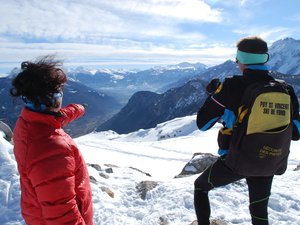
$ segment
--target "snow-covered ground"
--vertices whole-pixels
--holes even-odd
[[[158,225],[162,224],[179,225],[187,225],[196,219],[193,203],[193,183],[198,175],[174,179],[181,171],[184,166],[196,152],[208,152],[216,154],[217,150],[216,138],[218,126],[204,133],[197,130],[195,123],[195,116],[188,116],[163,123],[152,129],[142,130],[124,135],[119,135],[113,132],[92,133],[75,139],[87,163],[92,164],[99,164],[106,177],[100,176],[100,172],[93,167],[89,166],[89,173],[98,181],[92,183],[95,225]],[[300,171],[293,171],[300,163],[300,142],[292,142],[288,171],[284,175],[275,177],[269,207],[270,225],[300,225]],[[0,224],[7,225],[24,224],[20,215],[19,202],[20,196],[17,171],[12,150],[13,146],[4,140],[0,134]],[[210,196],[212,211],[212,217],[224,220],[230,225],[237,224],[243,225],[250,224],[250,218],[248,210],[248,197],[247,188],[244,181],[216,189],[210,192]],[[146,194],[146,199],[142,200],[135,187],[142,181],[155,181],[159,184]],[[109,188],[114,194],[113,198],[100,189],[104,187]],[[152,175],[150,177],[132,168],[136,168]],[[105,168],[112,168],[112,173],[105,172]]]

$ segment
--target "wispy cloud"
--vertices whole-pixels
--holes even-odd
[[[236,8],[244,7],[255,6],[261,5],[269,1],[270,0],[259,0],[261,1],[253,0],[225,0],[227,1],[219,0],[208,0],[208,2],[212,2],[214,3],[218,2],[220,4]],[[249,11],[251,11],[250,8]]]
[[[223,62],[225,58],[230,58],[234,52],[234,48],[218,46],[206,46],[201,48],[198,46],[191,46],[191,48],[182,49],[178,50],[177,48],[154,46],[148,46],[148,49],[138,47],[129,49],[127,48],[119,48],[115,45],[84,44],[76,43],[26,43],[8,43],[5,48],[0,46],[1,51],[5,57],[0,56],[0,61],[8,63],[19,63],[25,59],[28,60],[33,59],[41,55],[52,54],[56,54],[59,58],[66,59],[67,64],[77,63],[86,64],[102,65],[119,64],[125,64],[125,62],[132,64],[167,64],[178,63],[183,60],[191,62],[201,62],[209,65]],[[80,55],[85,57],[79,57]]]
[[[1,1],[0,15],[5,19],[0,20],[0,47],[1,51],[0,60],[7,62],[17,61],[28,58],[33,58],[45,54],[55,53],[74,61],[84,61],[93,60],[114,62],[123,61],[150,61],[167,62],[178,61],[178,56],[193,58],[198,50],[188,48],[193,44],[206,39],[205,35],[199,30],[182,32],[181,23],[218,23],[222,21],[222,12],[218,9],[214,9],[203,1],[195,0],[147,0],[143,1],[135,0],[116,0],[112,1],[100,0],[82,0],[64,1],[54,0],[50,3],[46,1],[32,0],[15,0]]]
[[[203,1],[195,0],[188,0],[190,1],[182,0],[159,0],[137,1],[127,1],[127,5],[123,0],[117,0],[117,5],[114,1],[113,5],[124,10],[128,12],[133,12],[139,14],[154,16],[158,16],[166,18],[171,18],[177,20],[191,20],[201,22],[219,22],[222,20],[220,11],[212,9],[210,6]]]
[[[293,21],[300,22],[300,13],[295,13],[297,14],[292,14],[294,15],[287,16],[287,20]]]
[[[49,1],[31,0],[0,0],[0,53],[0,60],[1,68],[16,66],[16,63],[42,55],[54,53],[65,59],[70,64],[86,64],[95,63],[103,65],[154,63],[170,64],[185,61],[205,63],[211,65],[217,64],[231,58],[235,51],[235,42],[242,36],[259,35],[270,41],[278,39],[285,35],[299,35],[298,26],[291,25],[300,17],[295,5],[288,14],[283,13],[282,17],[278,14],[272,18],[272,12],[267,15],[266,7],[281,9],[281,7],[269,0],[176,0],[116,0],[112,1],[104,0],[53,0]],[[293,4],[297,5],[294,0],[286,0],[285,5]],[[291,18],[287,24],[279,24],[284,16],[286,21]],[[263,27],[261,21],[266,23]]]
[[[221,22],[221,14],[218,10],[214,10],[202,1],[194,0],[166,0],[162,1],[154,0],[143,1],[131,0],[122,0],[106,1],[102,0],[94,1],[61,1],[55,0],[50,3],[48,1],[30,0],[12,0],[6,1],[1,6],[0,13],[3,19],[0,22],[0,33],[30,38],[38,38],[50,40],[54,39],[88,41],[94,42],[101,41],[101,38],[113,37],[126,38],[141,38],[150,36],[168,36],[172,34],[176,35],[176,23],[182,21],[187,20],[199,22]]]
[[[237,29],[232,32],[234,32],[243,36],[258,36],[266,40],[268,40],[269,43],[271,43],[279,39],[290,36],[294,33],[295,33],[295,28],[281,27],[274,27],[260,26],[257,26],[253,27],[249,27],[242,29]]]

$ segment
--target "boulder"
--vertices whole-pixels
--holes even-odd
[[[148,173],[144,172],[141,170],[134,167],[129,167],[129,168],[137,171],[141,173],[146,175],[147,176],[151,177],[152,176]]]
[[[110,176],[102,172],[100,172],[99,175],[100,176],[106,179],[110,178],[108,177]]]
[[[159,225],[168,225],[169,223],[167,218],[163,216],[162,216],[160,217],[159,218]]]
[[[107,187],[102,186],[102,187],[99,188],[104,192],[105,192],[112,198],[114,198],[114,192],[112,191]]]
[[[219,157],[209,153],[195,153],[192,158],[184,167],[180,174],[174,177],[177,178],[184,177],[184,176],[202,173],[206,168],[215,162],[218,158]]]
[[[91,183],[97,184],[97,180],[92,176],[89,176],[89,179]]]
[[[108,168],[104,170],[106,171],[104,172],[109,173],[113,173],[113,169],[112,168]]]
[[[97,171],[101,171],[101,166],[97,164],[91,164],[87,163],[87,167],[88,166],[95,168]]]
[[[136,186],[138,192],[143,200],[147,199],[146,198],[147,192],[155,188],[158,184],[158,182],[152,181],[143,181],[139,183]]]

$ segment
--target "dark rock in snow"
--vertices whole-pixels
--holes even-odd
[[[201,173],[209,166],[215,162],[218,158],[218,157],[209,153],[195,153],[192,158],[184,167],[180,174],[175,177],[176,178],[184,177],[184,176],[196,174]]]
[[[155,188],[158,184],[157,182],[153,181],[143,181],[138,184],[137,185],[136,187],[138,192],[143,200],[147,199],[146,198],[147,192]]]

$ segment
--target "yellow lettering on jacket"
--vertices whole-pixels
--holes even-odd
[[[264,146],[262,147],[264,148],[260,149],[259,154],[259,158],[264,158],[268,156],[270,157],[274,157],[282,155],[282,150],[280,147],[279,149],[273,148],[269,146]]]
[[[279,92],[273,92],[269,93],[264,93],[258,96],[255,101],[251,110],[248,122],[247,134],[262,132],[270,130],[288,125],[290,122],[290,96],[287,94]]]

